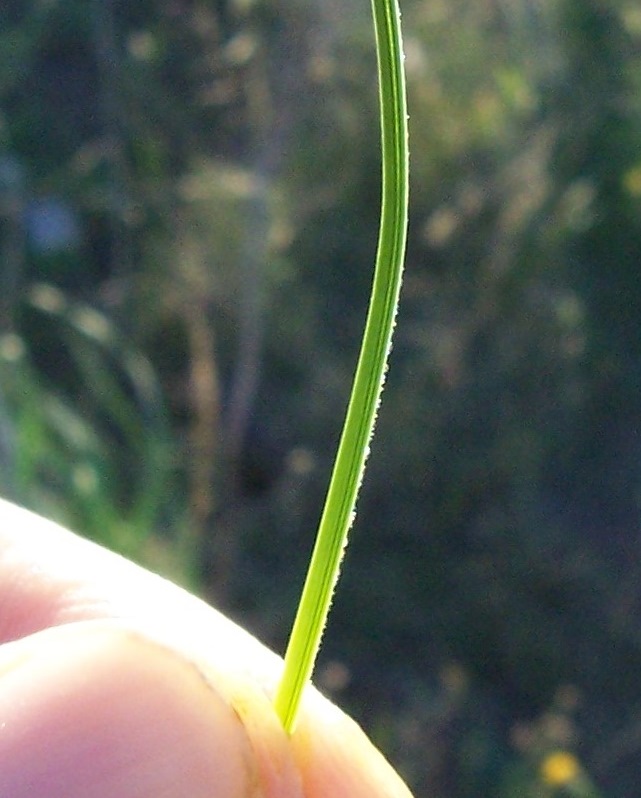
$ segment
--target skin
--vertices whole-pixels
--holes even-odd
[[[0,792],[4,798],[115,798],[412,798],[409,790],[356,724],[311,687],[305,693],[300,720],[292,737],[286,736],[270,704],[283,662],[244,630],[206,604],[167,581],[12,504],[0,502]]]

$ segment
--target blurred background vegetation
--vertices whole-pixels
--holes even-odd
[[[641,774],[641,279],[641,10],[636,0],[403,0],[411,114],[413,180],[408,268],[389,379],[362,500],[318,673],[319,684],[359,719],[421,797],[442,798],[579,795],[637,796]],[[279,651],[286,642],[339,433],[369,290],[380,200],[375,65],[369,4],[281,0],[5,0],[0,10],[0,492],[168,575],[216,603]]]

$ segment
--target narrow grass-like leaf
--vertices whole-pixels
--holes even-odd
[[[311,677],[334,591],[364,469],[383,384],[401,284],[406,241],[409,173],[406,93],[398,0],[372,0],[379,77],[382,159],[382,197],[381,218],[373,286],[364,334],[349,404],[313,553],[285,657],[284,672],[275,697],[275,708],[287,732],[291,733],[294,728],[304,687]]]

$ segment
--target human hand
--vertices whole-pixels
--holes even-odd
[[[284,733],[270,702],[281,670],[281,660],[233,622],[176,586],[85,540],[10,503],[0,502],[0,797],[13,798],[366,798],[412,798],[408,789],[355,723],[312,688],[307,689],[297,730],[290,738]]]

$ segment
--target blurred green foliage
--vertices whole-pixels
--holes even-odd
[[[632,795],[638,791],[641,738],[641,560],[639,556],[641,377],[641,11],[633,0],[407,0],[403,5],[410,96],[413,184],[408,269],[389,379],[358,516],[318,675],[320,684],[358,717],[423,797]],[[291,622],[346,402],[369,288],[379,206],[376,85],[369,7],[275,0],[7,0],[0,9],[0,458],[1,492],[192,586],[281,650]]]

